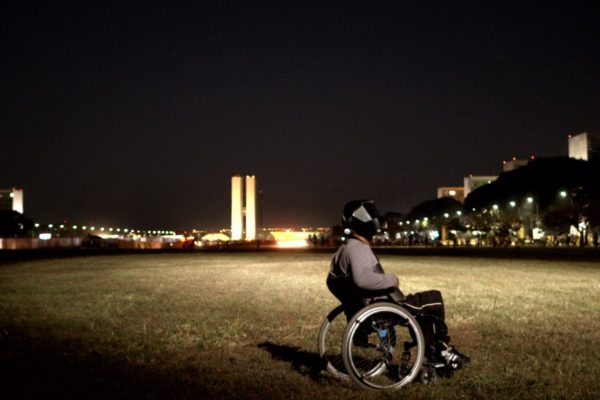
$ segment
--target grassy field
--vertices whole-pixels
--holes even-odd
[[[323,372],[317,354],[318,329],[325,314],[337,303],[324,284],[330,256],[326,254],[294,253],[241,253],[235,254],[173,253],[83,257],[12,262],[0,266],[0,377],[2,398],[37,398],[53,396],[82,399],[118,398],[151,399],[179,398],[322,399],[422,398],[439,399],[592,399],[600,396],[600,265],[596,262],[578,262],[442,257],[381,256],[385,270],[399,274],[404,293],[436,288],[444,292],[451,337],[460,350],[473,358],[470,366],[433,386],[414,384],[395,392],[366,392],[349,383],[336,381]]]

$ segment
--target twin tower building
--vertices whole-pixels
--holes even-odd
[[[256,239],[257,226],[256,225],[257,220],[256,181],[255,176],[246,176],[245,178],[239,175],[234,175],[231,179],[231,240],[236,241],[245,239],[251,241]]]

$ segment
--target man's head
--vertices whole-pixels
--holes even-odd
[[[380,230],[379,218],[379,214],[372,200],[355,200],[347,203],[344,207],[342,218],[342,222],[345,229],[355,233],[369,240]]]

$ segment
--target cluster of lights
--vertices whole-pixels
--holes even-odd
[[[60,224],[56,228],[54,224],[51,223],[46,225],[48,229],[59,229],[61,230],[70,229],[74,231],[84,231],[97,232],[95,231],[104,232],[116,233],[133,234],[141,234],[164,235],[175,235],[177,232],[170,230],[138,230],[126,228],[100,227],[83,225],[83,226],[76,225],[72,225],[70,228],[64,224]],[[43,225],[39,223],[35,223],[34,226],[37,229],[43,228]]]
[[[414,224],[420,224],[427,225],[430,219],[428,217],[424,217],[421,221],[421,219],[416,219],[414,220]],[[405,221],[402,221],[398,222],[398,226],[410,225],[411,223],[410,219]],[[443,216],[445,218],[450,218],[451,213],[444,213]],[[455,213],[458,218],[462,215],[462,210],[461,212],[460,210]]]
[[[532,204],[536,201],[533,197],[529,196],[525,198],[526,204]],[[398,226],[410,225],[412,221],[407,220],[398,222]],[[558,193],[561,198],[568,198],[568,192],[563,190]],[[508,203],[511,208],[515,208],[517,205],[517,201],[512,200]],[[500,206],[497,204],[493,204],[492,209],[497,212],[500,210]],[[426,225],[429,219],[426,217],[422,219],[423,225]],[[451,213],[443,213],[444,218],[450,218]],[[421,219],[417,219],[413,221],[417,225],[421,223]],[[459,217],[462,215],[462,211],[457,211],[455,215]],[[481,210],[485,213],[488,211],[485,209]],[[476,212],[475,207],[471,211]]]
[[[529,205],[533,204],[535,202],[535,198],[531,196],[529,196],[525,198],[525,202]],[[559,191],[559,196],[562,198],[566,198],[569,196],[567,191],[563,190]],[[513,200],[512,200],[507,204],[511,207],[509,208],[514,208],[517,206],[517,202]],[[497,204],[493,204],[491,208],[495,211],[498,211],[501,207]],[[472,210],[474,213],[476,210],[474,207]],[[488,210],[484,209],[482,210],[484,213]],[[445,216],[447,215],[446,213]]]

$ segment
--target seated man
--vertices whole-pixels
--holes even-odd
[[[342,303],[348,320],[359,310],[376,299],[384,297],[400,304],[417,317],[425,338],[428,357],[441,356],[447,365],[457,370],[470,361],[468,357],[460,353],[452,346],[448,345],[450,339],[444,319],[443,299],[439,291],[427,291],[404,296],[398,288],[399,282],[397,275],[385,273],[370,247],[369,242],[379,229],[378,213],[372,200],[358,200],[347,203],[344,208],[342,219],[346,234],[350,237],[337,251],[332,258],[330,270],[326,281],[329,289]]]

